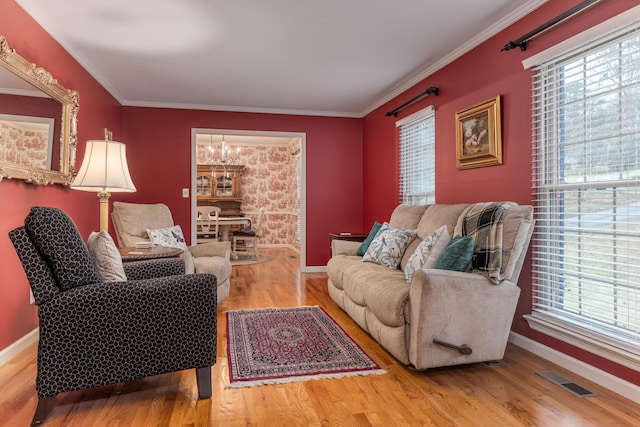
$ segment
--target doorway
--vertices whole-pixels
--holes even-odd
[[[211,170],[211,179],[220,179],[225,176],[228,181],[235,180],[242,188],[239,203],[228,206],[231,198],[226,199],[224,205],[228,216],[237,213],[251,217],[256,217],[262,207],[264,211],[263,229],[265,233],[260,245],[275,247],[281,246],[294,248],[300,255],[300,271],[306,271],[306,152],[305,148],[306,134],[297,132],[257,131],[199,128],[193,128],[192,133],[191,226],[192,231],[191,236],[192,242],[196,242],[196,224],[198,203],[216,203],[221,200],[211,201],[208,194],[203,194],[203,186],[199,187],[203,169]],[[232,175],[232,170],[243,175],[241,179]]]

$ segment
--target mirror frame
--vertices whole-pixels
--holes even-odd
[[[23,58],[12,48],[8,44],[5,37],[0,34],[0,66],[11,72],[48,95],[60,103],[62,107],[60,141],[60,163],[59,170],[52,169],[50,170],[13,164],[0,161],[0,182],[3,178],[14,179],[22,179],[29,183],[41,185],[56,184],[70,185],[77,173],[75,169],[77,141],[77,114],[79,107],[79,96],[77,92],[66,88],[59,84],[55,78],[48,72]]]

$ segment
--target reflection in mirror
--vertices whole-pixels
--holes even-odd
[[[77,143],[76,121],[79,104],[77,92],[62,87],[46,70],[25,60],[9,46],[4,36],[0,36],[0,181],[4,178],[23,179],[31,183],[44,185],[54,183],[69,185],[75,175],[75,155]]]

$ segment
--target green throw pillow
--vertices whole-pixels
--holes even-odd
[[[358,248],[356,252],[358,256],[364,256],[371,243],[380,229],[382,225],[377,221],[375,221],[367,237],[361,244]]]
[[[474,246],[472,237],[463,237],[459,235],[453,238],[437,261],[434,267],[436,269],[456,271],[465,271],[473,256]]]

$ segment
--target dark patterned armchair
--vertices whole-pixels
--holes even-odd
[[[117,282],[103,282],[91,257],[74,223],[62,210],[35,206],[26,217],[24,226],[12,230],[9,234],[24,268],[37,305],[40,324],[37,363],[36,387],[39,399],[33,423],[38,424],[44,420],[58,393],[112,384],[185,369],[196,368],[199,398],[211,397],[211,367],[216,361],[217,318],[216,313],[216,277],[210,274],[178,275]],[[129,279],[159,272],[163,274],[174,272],[170,263],[143,263],[128,264],[126,273]]]

